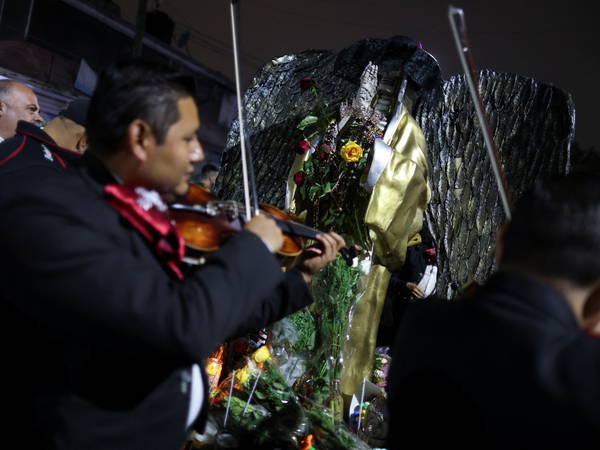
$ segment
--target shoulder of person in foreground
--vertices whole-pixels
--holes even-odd
[[[450,301],[436,295],[432,295],[425,299],[413,302],[407,304],[406,310],[400,323],[399,332],[407,332],[421,326],[425,325],[428,327],[432,326],[434,322],[443,321],[446,314],[458,307],[455,300]]]

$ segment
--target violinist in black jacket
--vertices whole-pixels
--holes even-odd
[[[0,178],[0,188],[6,195],[0,196],[0,239],[3,367],[2,396],[5,415],[2,440],[19,442],[19,448],[70,449],[179,449],[190,426],[204,416],[199,412],[206,403],[208,390],[203,371],[198,365],[223,340],[262,327],[312,302],[307,287],[313,274],[333,259],[344,241],[332,232],[318,237],[323,247],[312,251],[298,268],[283,273],[273,253],[281,246],[282,234],[271,219],[257,216],[209,258],[203,267],[184,278],[179,266],[184,244],[164,212],[166,208],[157,192],[184,191],[194,162],[203,157],[197,134],[199,122],[196,106],[186,80],[154,64],[127,62],[114,65],[101,76],[89,109],[88,132],[90,147],[78,168],[60,173],[42,166],[28,167],[27,183],[17,170]]]

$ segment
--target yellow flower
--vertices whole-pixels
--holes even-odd
[[[250,375],[249,369],[246,365],[245,367],[241,369],[236,372],[235,376],[238,382],[243,385],[247,382]]]
[[[271,359],[269,350],[267,346],[261,346],[260,348],[255,351],[253,355],[253,359],[258,363],[261,363]]]
[[[340,150],[340,154],[343,160],[347,162],[357,162],[361,158],[363,154],[363,150],[356,142],[352,141],[348,141]]]

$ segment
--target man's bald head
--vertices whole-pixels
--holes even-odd
[[[43,120],[39,113],[40,112],[37,97],[31,89],[23,84],[12,80],[0,80],[0,137],[6,139],[15,136],[17,121],[22,120],[40,125]]]

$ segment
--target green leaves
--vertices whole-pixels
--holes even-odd
[[[278,390],[283,391],[289,388],[285,385],[281,383],[277,382],[273,382],[273,388],[277,389]]]
[[[317,199],[325,197],[328,194],[332,192],[332,183],[328,181],[323,185],[317,183],[309,187],[308,192],[308,197],[311,202],[313,202]]]
[[[316,185],[311,186],[308,191],[308,196],[310,201],[314,202],[318,195],[321,189],[321,186],[318,184],[314,184]]]
[[[305,130],[308,126],[318,122],[319,118],[317,116],[310,115],[306,117],[298,124],[297,128],[300,130]]]
[[[292,325],[296,332],[296,339],[292,344],[293,350],[298,353],[311,351],[314,347],[315,343],[315,322],[310,312],[301,310],[288,316],[287,319]]]

